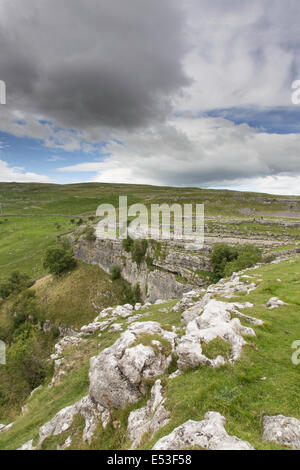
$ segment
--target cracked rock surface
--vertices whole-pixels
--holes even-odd
[[[68,430],[71,426],[74,418],[76,414],[80,414],[85,419],[85,425],[82,437],[84,441],[91,442],[91,439],[102,416],[103,409],[92,402],[89,396],[85,396],[78,402],[61,410],[48,422],[40,428],[38,442],[36,447],[33,446],[33,442],[32,440],[24,444],[19,450],[34,450],[40,448],[45,439],[52,435],[58,435]]]
[[[209,450],[255,450],[249,443],[234,436],[230,436],[226,431],[224,427],[226,420],[219,412],[207,412],[203,421],[196,421],[190,420],[175,429],[168,435],[162,438],[154,445],[153,450],[182,450],[188,447],[192,447],[197,446]]]
[[[145,379],[152,379],[164,373],[167,369],[172,359],[171,355],[167,356],[163,353],[163,349],[158,340],[153,347],[140,344],[134,345],[137,339],[140,334],[159,335],[174,345],[177,334],[164,330],[158,322],[137,322],[128,326],[128,328],[112,346],[102,351],[98,356],[91,358],[89,378],[90,380],[90,396],[94,402],[106,407],[109,401],[111,407],[123,408],[129,403],[137,401],[146,390],[145,385]],[[154,351],[158,349],[158,353]]]
[[[140,445],[143,435],[148,432],[152,432],[152,437],[156,431],[167,424],[169,421],[169,412],[167,412],[164,406],[165,399],[164,401],[162,394],[162,388],[161,381],[157,380],[151,390],[151,396],[145,407],[135,410],[131,412],[128,419],[127,436],[132,441],[131,449],[135,449]]]
[[[230,362],[234,362],[240,357],[243,345],[247,344],[242,335],[256,336],[254,330],[251,328],[243,326],[238,318],[231,318],[232,314],[248,319],[254,324],[259,325],[263,323],[261,320],[246,316],[241,313],[236,309],[253,306],[248,303],[244,304],[238,303],[227,303],[207,298],[207,302],[204,307],[202,303],[199,307],[198,313],[204,312],[192,320],[187,324],[186,333],[178,342],[176,350],[178,357],[178,366],[179,370],[196,367],[199,365],[209,365],[216,367],[225,363],[225,359],[221,356],[217,356],[214,360],[207,358],[202,352],[201,342],[208,343],[216,338],[220,338],[231,344],[232,348],[231,353]],[[195,308],[194,313],[197,313]]]
[[[265,416],[263,419],[263,425],[264,431],[262,441],[273,441],[279,444],[283,445],[288,446],[296,450],[300,450],[300,421],[295,418],[291,417],[286,417],[282,415],[278,415],[274,416]]]

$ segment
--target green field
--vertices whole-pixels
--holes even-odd
[[[214,222],[210,221],[208,217],[214,217],[218,224],[227,221],[231,218],[244,218],[261,214],[271,219],[277,215],[291,220],[300,218],[300,197],[272,196],[264,194],[246,193],[232,191],[191,188],[180,188],[133,185],[90,183],[69,185],[6,183],[0,183],[0,204],[2,212],[0,218],[0,279],[4,279],[15,269],[22,270],[35,279],[46,273],[42,265],[43,254],[48,246],[56,242],[56,237],[60,234],[74,229],[74,225],[70,221],[73,217],[77,222],[81,217],[85,222],[89,216],[94,216],[98,206],[103,203],[110,203],[117,207],[120,195],[128,195],[128,205],[139,202],[148,205],[152,204],[173,203],[187,204],[194,203],[204,203],[208,226],[214,227]],[[264,226],[246,222],[241,225],[234,225],[226,224],[226,229],[235,229],[241,232],[262,233],[269,231],[275,234],[289,233],[297,237],[298,229],[284,229],[284,227]]]

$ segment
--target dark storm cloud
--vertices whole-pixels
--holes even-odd
[[[183,28],[184,24],[184,15],[177,0],[162,0],[158,1],[140,0],[16,0],[12,2],[5,1],[0,7],[0,77],[6,81],[8,92],[8,105],[27,112],[35,112],[57,121],[58,125],[85,130],[101,126],[130,128],[146,124],[154,120],[162,120],[170,110],[172,97],[190,82],[183,71],[181,62],[186,51]]]

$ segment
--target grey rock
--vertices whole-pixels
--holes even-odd
[[[266,307],[270,309],[270,310],[282,306],[286,305],[286,303],[281,300],[277,297],[271,297],[266,304]]]
[[[151,390],[151,396],[145,407],[139,409],[131,412],[128,419],[127,436],[132,443],[130,449],[134,449],[140,445],[142,438],[144,434],[150,432],[153,436],[156,431],[167,424],[169,421],[169,415],[164,406],[164,401],[162,394],[162,388],[161,381],[157,380]]]
[[[228,303],[222,302],[212,299],[205,306],[202,315],[190,321],[186,328],[186,334],[179,339],[176,350],[178,357],[178,366],[179,370],[196,367],[199,365],[209,365],[213,367],[217,367],[225,363],[225,359],[220,356],[213,360],[206,357],[202,352],[201,342],[208,343],[218,337],[231,344],[232,348],[231,353],[230,362],[234,362],[240,357],[243,345],[247,344],[242,336],[243,334],[255,336],[255,331],[251,328],[242,326],[238,318],[231,319],[231,314],[239,314],[236,307],[241,308],[252,304],[246,304]],[[251,317],[255,324],[261,324],[260,321]]]
[[[262,441],[273,441],[279,444],[290,447],[296,450],[300,450],[300,421],[295,418],[291,417],[286,417],[282,415],[278,415],[274,416],[264,416],[263,421],[263,434]]]
[[[168,340],[174,349],[175,345],[176,333],[163,330],[160,324],[156,322],[137,322],[130,325],[128,328],[112,346],[102,351],[98,356],[91,358],[89,378],[90,378],[90,395],[93,401],[105,407],[110,406],[118,408],[123,408],[129,403],[136,402],[146,390],[145,388],[144,379],[153,378],[164,373],[167,369],[171,361],[171,356],[166,357],[163,353],[163,350],[158,340],[153,347],[140,344],[134,345],[139,335],[145,333],[151,335],[157,334]]]
[[[85,420],[85,426],[82,437],[84,441],[90,442],[93,435],[100,420],[103,409],[92,402],[89,396],[86,396],[76,403],[61,410],[47,423],[40,428],[37,448],[40,448],[45,439],[52,435],[58,435],[66,431],[70,428],[76,414],[80,414]]]
[[[204,449],[213,450],[254,450],[251,444],[236,437],[228,435],[224,427],[226,422],[225,418],[216,412],[207,412],[203,421],[196,421],[190,420],[178,427],[174,429],[172,433],[162,438],[154,445],[153,450],[181,450],[190,447],[198,446]]]

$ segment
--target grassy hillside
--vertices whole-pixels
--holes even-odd
[[[65,185],[30,183],[0,183],[0,202],[3,214],[43,214],[78,215],[94,214],[99,204],[104,203],[118,204],[118,195],[127,195],[129,204],[137,202],[154,203],[167,202],[188,203],[192,202],[205,203],[207,215],[234,216],[240,216],[252,214],[283,215],[300,217],[300,197],[286,196],[274,196],[266,194],[235,191],[192,188],[181,188],[140,185],[93,183],[88,183]]]
[[[264,326],[255,326],[256,338],[248,338],[249,345],[244,347],[241,359],[234,366],[226,365],[216,369],[205,367],[185,371],[182,375],[172,380],[162,377],[166,392],[166,408],[171,411],[170,422],[166,427],[157,432],[153,440],[146,436],[141,448],[151,448],[158,439],[189,419],[201,420],[208,410],[218,411],[226,417],[226,430],[242,439],[247,440],[258,449],[281,449],[277,444],[261,442],[263,415],[282,414],[300,419],[300,409],[299,388],[300,368],[291,362],[292,342],[300,338],[300,300],[299,287],[300,259],[296,258],[293,262],[287,261],[262,267],[248,272],[253,278],[244,280],[257,282],[258,288],[246,296],[240,294],[231,300],[252,302],[254,307],[243,312],[264,320]],[[12,429],[0,435],[0,449],[12,449],[37,436],[39,426],[51,418],[63,407],[72,404],[88,392],[89,357],[113,343],[120,334],[105,331],[99,339],[97,335],[89,338],[81,348],[70,346],[65,355],[68,360],[72,358],[72,368],[56,387],[49,389],[46,385],[28,401],[28,408],[24,415],[19,417]],[[113,420],[120,421],[121,427],[115,428],[111,423],[104,432],[100,425],[89,449],[126,449],[129,445],[126,436],[127,418],[131,410],[143,406],[147,396],[142,401],[123,410],[113,410]],[[180,326],[180,314],[170,311],[175,301],[150,307],[144,314],[144,321],[155,320],[168,327],[172,325]],[[273,310],[266,309],[265,304],[271,296],[277,296],[288,304]],[[63,442],[67,435],[61,435],[44,442],[44,448],[55,448],[59,442]],[[72,448],[86,448],[79,438],[74,438]],[[83,423],[75,417],[74,429],[82,429]],[[168,313],[161,314],[161,308],[166,309]],[[243,325],[254,327],[244,320]],[[216,351],[212,347],[210,354],[214,355]],[[173,364],[168,371],[174,370]]]
[[[0,280],[7,277],[14,269],[19,269],[25,272],[32,278],[38,278],[46,273],[42,264],[42,255],[48,246],[54,243],[59,234],[72,230],[80,219],[87,220],[89,216],[94,216],[98,205],[105,203],[111,203],[118,207],[118,199],[120,195],[128,195],[128,205],[140,202],[149,205],[153,203],[178,203],[182,204],[195,203],[204,203],[206,220],[213,233],[216,229],[216,222],[208,220],[211,216],[219,224],[235,218],[241,219],[263,215],[271,220],[279,216],[288,220],[300,218],[300,197],[272,196],[264,194],[246,193],[232,191],[191,188],[180,188],[133,185],[91,183],[68,185],[60,185],[29,183],[0,183],[0,205],[2,211],[0,215]],[[239,235],[265,233],[270,232],[276,235],[290,234],[297,238],[298,229],[257,225],[248,221],[240,225],[226,225],[226,229],[236,230]]]
[[[37,298],[39,305],[47,319],[59,326],[65,326],[77,329],[93,320],[101,310],[107,307],[120,304],[125,301],[124,290],[129,289],[129,285],[120,279],[113,281],[110,280],[110,276],[97,266],[87,264],[79,262],[77,268],[72,272],[58,279],[48,275],[36,282],[32,288],[36,293]]]

